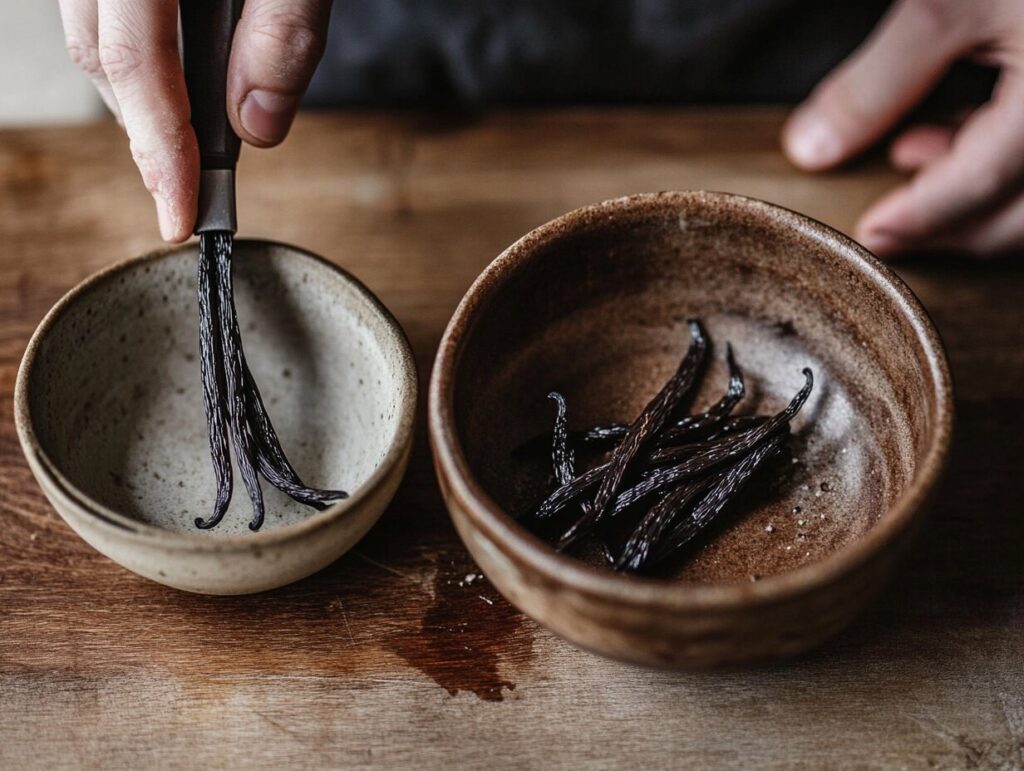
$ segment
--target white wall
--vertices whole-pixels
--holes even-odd
[[[89,80],[72,65],[64,48],[57,0],[0,0],[0,126],[78,121],[103,115],[103,107]]]

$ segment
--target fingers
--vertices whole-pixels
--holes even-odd
[[[59,0],[66,46],[72,62],[90,78],[99,92],[105,104],[121,124],[120,112],[112,90],[100,63],[98,48],[98,15],[97,0]]]
[[[1021,194],[991,214],[966,225],[948,230],[936,236],[914,239],[889,238],[881,246],[865,244],[880,257],[889,258],[912,252],[957,252],[966,253],[976,257],[987,258],[1024,251],[1024,194]]]
[[[793,164],[808,170],[822,170],[846,160],[878,140],[937,83],[949,66],[972,43],[974,4],[954,0],[902,0],[891,10],[864,44],[820,84],[805,103],[796,110],[784,129],[783,146]]]
[[[922,125],[908,128],[894,140],[889,149],[889,158],[892,165],[900,171],[916,171],[932,163],[940,157],[949,152],[953,142],[954,130],[950,127],[934,125]]]
[[[251,144],[262,147],[277,145],[287,135],[304,93],[323,52],[331,0],[248,0],[235,33],[228,76],[228,115],[237,134]]]
[[[1007,198],[1020,190],[1024,179],[1024,78],[1011,72],[1006,72],[992,100],[973,114],[957,135],[950,151],[927,166],[908,184],[887,195],[864,215],[858,226],[858,235],[869,248],[887,251],[900,242],[924,241],[969,218],[979,216],[998,207]]]
[[[941,239],[946,246],[959,248],[976,256],[985,257],[992,257],[1024,249],[1024,195],[1019,195],[996,212],[961,232]]]
[[[165,240],[176,242],[188,238],[194,226],[198,177],[198,151],[194,133],[189,122],[189,105],[177,47],[177,0],[98,0],[98,59],[118,105],[129,137],[132,155],[156,204],[161,234]]]

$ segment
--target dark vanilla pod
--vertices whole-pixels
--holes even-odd
[[[689,350],[673,376],[630,426],[621,441],[614,448],[605,473],[601,476],[597,492],[586,513],[563,534],[559,542],[561,548],[567,547],[588,530],[601,521],[626,475],[635,465],[638,455],[660,431],[679,403],[690,391],[702,364],[707,347],[707,339],[699,321],[690,321],[689,325],[692,340]]]
[[[232,38],[242,7],[242,0],[180,0],[184,68],[193,125],[200,152],[200,180],[196,229],[199,240],[197,285],[200,322],[201,374],[211,453],[217,487],[213,511],[207,519],[196,517],[195,526],[207,530],[222,521],[232,496],[233,478],[229,447],[233,447],[236,466],[253,505],[249,529],[258,531],[264,522],[265,512],[260,476],[298,502],[319,510],[348,496],[345,491],[313,489],[303,483],[285,455],[245,358],[234,303],[232,269],[233,235],[236,229],[235,172],[240,146],[226,115],[226,78]]]
[[[692,394],[709,340],[699,321],[690,321],[691,345],[675,374],[631,425],[616,424],[575,431],[568,430],[566,399],[560,394],[549,394],[559,405],[550,441],[556,487],[536,507],[527,523],[549,531],[551,522],[562,522],[563,534],[553,542],[562,551],[587,538],[596,538],[614,570],[639,571],[678,555],[729,508],[752,478],[788,448],[791,421],[799,412],[813,389],[813,372],[804,368],[805,384],[784,409],[772,416],[731,415],[745,394],[745,383],[730,346],[726,347],[730,381],[725,395],[702,414],[679,416],[680,405]],[[608,459],[579,474],[575,474],[575,447],[617,442],[609,451]],[[618,527],[625,523],[629,534],[618,554],[614,554],[602,535],[603,527],[614,521]],[[539,443],[535,437],[514,452],[528,452]]]
[[[726,394],[717,402],[704,412],[697,415],[688,415],[674,420],[672,424],[659,438],[660,443],[669,443],[727,426],[729,416],[732,410],[745,394],[745,386],[742,373],[736,364],[731,346],[727,346],[727,359],[730,375],[729,385]],[[597,445],[606,445],[625,436],[630,426],[622,422],[600,426],[595,426],[585,430],[568,432],[567,439],[582,446]],[[541,434],[526,442],[513,452],[517,455],[524,455],[533,452],[550,441],[548,434]],[[563,399],[561,395],[552,394],[548,397]]]
[[[213,528],[222,520],[231,498],[233,481],[228,447],[230,439],[239,473],[252,503],[253,513],[249,528],[258,531],[263,523],[265,510],[259,475],[295,500],[316,509],[324,509],[328,503],[346,498],[346,491],[312,489],[303,483],[285,456],[257,386],[245,360],[233,297],[232,264],[232,237],[230,232],[208,231],[200,234],[198,281],[200,324],[201,370],[211,452],[217,483],[217,492],[213,512],[208,519],[196,518],[195,525],[203,529]]]
[[[552,435],[552,460],[555,477],[561,486],[570,483],[575,475],[574,469],[575,463],[574,452],[568,441],[567,414],[567,405],[564,396],[557,392],[548,393],[548,398],[556,402],[557,408],[556,418]]]

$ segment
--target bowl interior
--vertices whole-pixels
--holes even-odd
[[[212,538],[249,532],[250,504],[236,469],[234,496],[224,521],[214,530],[198,531],[192,520],[210,514],[215,491],[201,390],[195,272],[197,255],[194,246],[127,263],[86,286],[57,311],[39,344],[27,388],[30,419],[41,449],[64,477],[89,499],[132,519],[169,530],[199,533]],[[301,477],[310,485],[354,492],[370,477],[396,440],[408,378],[404,341],[377,304],[352,278],[316,258],[283,245],[238,240],[235,245],[235,297],[245,353],[284,449]],[[317,514],[263,483],[267,515],[264,532],[303,520]]]
[[[572,214],[512,247],[480,284],[454,374],[456,428],[471,470],[486,493],[512,517],[529,511],[553,485],[547,454],[519,458],[514,449],[551,426],[554,408],[545,395],[555,389],[567,396],[571,429],[633,419],[673,372],[688,345],[687,318],[702,318],[714,344],[695,409],[714,402],[726,388],[725,343],[731,342],[747,382],[747,395],[736,413],[768,413],[782,408],[803,383],[801,368],[811,366],[817,378],[813,394],[795,423],[794,457],[777,484],[754,486],[738,513],[726,516],[686,559],[666,572],[667,576],[702,582],[743,581],[784,572],[834,553],[871,528],[911,484],[933,437],[937,400],[920,328],[896,285],[855,254],[857,247],[816,223],[768,205],[733,197],[682,195],[629,200]],[[601,563],[599,554],[583,552],[583,559]]]

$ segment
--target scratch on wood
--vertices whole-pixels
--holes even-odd
[[[353,549],[352,553],[372,565],[387,572],[404,579],[420,587],[427,588],[428,585],[426,581],[401,571],[371,558],[359,551]]]
[[[339,596],[327,606],[332,610],[336,609],[340,611],[347,633],[347,635],[353,647],[357,644],[356,643],[349,621],[348,615],[345,609],[344,604],[340,596]]]
[[[1018,737],[1013,734],[1011,727],[1007,724],[1011,734],[1008,743],[969,735],[967,733],[949,728],[933,718],[920,718],[912,716],[913,720],[933,735],[944,740],[958,750],[966,767],[1020,767],[1024,747]]]
[[[277,729],[281,732],[284,733],[301,742],[302,738],[298,733],[276,720],[261,712],[253,709],[252,712]]]

